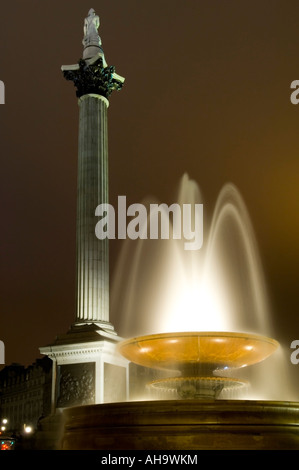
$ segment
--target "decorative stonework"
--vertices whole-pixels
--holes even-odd
[[[64,77],[68,80],[73,81],[75,86],[77,89],[76,96],[80,97],[87,94],[98,94],[108,99],[111,94],[114,90],[121,90],[124,80],[115,73],[115,66],[110,66],[104,67],[102,57],[99,56],[95,61],[87,61],[80,59],[78,63],[78,67],[74,67],[67,69],[63,68]]]
[[[57,402],[57,407],[65,407],[88,404],[91,404],[95,402],[95,383],[94,379],[95,373],[95,367],[94,363],[87,363],[85,364],[73,364],[60,366],[59,396]]]
[[[40,348],[42,354],[45,354],[58,364],[58,365],[74,363],[81,363],[90,361],[94,362],[104,355],[110,355],[114,357],[115,353],[115,343],[101,338],[96,342],[92,337],[90,341],[84,342],[80,342],[80,338],[73,336],[69,343],[58,344],[47,347]],[[117,343],[122,339],[116,335]],[[75,342],[77,338],[78,342],[76,344]]]
[[[88,357],[89,358],[97,358],[101,355],[102,351],[102,348],[93,348],[87,349],[83,346],[82,349],[60,350],[54,351],[56,352],[50,352],[46,354],[52,359],[57,359],[61,364],[65,362],[66,364],[71,358],[73,361],[77,361],[80,362],[80,360],[84,360]]]

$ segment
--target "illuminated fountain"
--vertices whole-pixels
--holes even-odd
[[[116,312],[116,319],[123,336],[127,337],[133,334],[146,334],[188,331],[247,331],[269,335],[271,331],[271,320],[262,269],[254,236],[247,210],[237,189],[232,184],[226,184],[218,197],[209,232],[205,226],[204,246],[199,251],[184,251],[183,240],[155,240],[143,239],[135,241],[126,240],[117,267],[111,295],[112,313]],[[181,181],[178,199],[179,204],[194,204],[202,202],[198,185],[185,174]],[[122,316],[117,315],[121,310]]]
[[[108,384],[120,390],[121,377],[129,368],[141,366],[141,375],[152,376],[146,385],[152,395],[125,397],[123,402],[110,403],[97,401],[90,405],[64,409],[65,423],[61,447],[67,449],[166,449],[299,448],[299,407],[297,403],[274,401],[273,392],[277,392],[288,383],[283,377],[284,368],[281,364],[281,349],[274,337],[263,275],[253,232],[247,210],[237,189],[232,184],[225,185],[218,198],[209,230],[204,229],[204,248],[196,251],[184,251],[183,239],[151,240],[144,237],[136,241],[126,240],[118,263],[111,295],[108,288],[109,272],[108,244],[106,236],[98,243],[94,231],[96,208],[108,202],[108,143],[107,109],[111,92],[123,88],[124,78],[115,73],[115,68],[107,65],[98,32],[99,18],[91,8],[84,23],[83,58],[76,64],[62,67],[64,77],[74,83],[80,107],[77,247],[78,297],[75,331],[79,327],[78,344],[71,336],[66,349],[64,341],[58,347],[59,368],[67,361],[71,368],[83,359],[94,371],[97,399],[112,396]],[[180,205],[202,203],[198,185],[184,174],[177,199]],[[249,382],[259,399],[232,399],[232,392],[245,390]],[[51,402],[55,403],[61,383],[60,373],[54,373]],[[243,376],[244,370],[258,371],[267,381],[258,383]],[[85,332],[93,332],[87,345],[82,348],[81,326]],[[68,381],[66,396],[75,392],[72,382]],[[116,325],[121,338],[130,338],[120,343],[112,325]],[[110,367],[105,371],[105,363],[113,367],[113,381],[109,375]],[[275,374],[270,367],[271,357],[275,359]],[[115,344],[119,344],[118,353],[113,357]],[[77,369],[76,381],[82,375]],[[130,377],[130,393],[134,384]],[[96,348],[91,350],[95,336]],[[266,370],[259,367],[267,363]],[[55,386],[56,375],[60,382]],[[48,352],[53,355],[52,345]],[[161,375],[153,377],[158,370]]]
[[[122,336],[129,338],[118,349],[131,362],[158,370],[177,371],[177,375],[156,380],[147,388],[161,392],[174,391],[171,396],[190,398],[196,396],[216,397],[231,396],[230,390],[251,392],[258,396],[262,392],[262,398],[280,399],[287,380],[278,384],[276,379],[278,370],[280,377],[286,370],[282,349],[274,337],[263,271],[253,230],[247,209],[237,188],[231,184],[226,184],[218,196],[209,232],[206,228],[206,242],[200,251],[184,251],[182,240],[161,241],[159,247],[150,245],[148,257],[149,240],[139,240],[136,248],[128,239],[120,257],[112,292],[112,309],[123,314],[118,320]],[[181,179],[178,197],[179,205],[203,203],[198,185],[185,174]],[[260,363],[249,383],[243,377],[243,367]],[[237,369],[242,369],[241,378],[231,377]],[[261,386],[257,379],[258,372],[263,380]],[[292,396],[291,388],[287,386],[288,398]],[[261,364],[265,359],[273,355],[272,360]],[[256,390],[250,386],[253,379]],[[250,366],[249,375],[253,372]],[[275,371],[271,370],[274,363]]]
[[[299,449],[299,405],[293,399],[286,372],[284,351],[274,337],[262,268],[247,210],[237,189],[232,185],[226,185],[219,195],[207,238],[206,249],[195,252],[185,252],[179,240],[139,240],[136,245],[130,240],[126,241],[117,266],[112,292],[112,310],[117,312],[120,334],[127,339],[119,344],[118,352],[134,365],[159,374],[146,383],[148,392],[123,402],[80,407],[67,410],[63,449],[153,449],[158,450],[191,449]],[[201,202],[199,189],[196,183],[183,175],[178,199],[181,204]],[[251,396],[244,397],[252,385]],[[250,379],[243,374],[249,372]]]

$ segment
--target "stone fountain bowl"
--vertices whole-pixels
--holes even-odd
[[[177,370],[185,375],[190,373],[190,369],[206,369],[208,374],[216,370],[236,369],[255,364],[262,361],[275,352],[279,345],[275,339],[253,334],[228,332],[175,332],[150,335],[131,338],[120,343],[118,347],[119,352],[127,359],[136,364],[146,367],[163,370]]]

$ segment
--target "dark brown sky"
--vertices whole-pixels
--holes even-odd
[[[269,290],[277,339],[288,344],[299,337],[298,301],[299,246],[299,107],[290,103],[290,83],[299,77],[299,4],[297,0],[183,0],[132,0],[98,1],[16,0],[12,2],[2,2],[0,20],[0,78],[6,85],[6,104],[0,107],[1,203],[1,322],[0,337],[6,345],[6,362],[32,363],[38,355],[38,347],[50,343],[58,333],[66,332],[74,318],[75,276],[75,232],[78,108],[73,85],[62,78],[60,65],[76,63],[82,54],[83,21],[90,7],[94,7],[101,18],[100,32],[107,61],[126,79],[124,90],[111,96],[109,114],[110,201],[114,204],[118,195],[127,195],[129,202],[138,202],[150,194],[167,203],[172,202],[180,178],[185,171],[199,183],[203,193],[206,218],[210,217],[221,187],[230,180],[238,187],[247,205],[256,233]],[[119,243],[111,242],[111,276],[119,251]]]

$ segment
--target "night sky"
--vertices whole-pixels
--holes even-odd
[[[126,195],[128,203],[139,202],[149,194],[168,204],[173,203],[180,179],[185,172],[200,185],[204,198],[205,221],[209,222],[219,191],[227,181],[237,186],[248,208],[259,246],[271,304],[276,339],[287,345],[299,337],[298,300],[299,257],[299,107],[290,102],[290,83],[299,78],[299,2],[295,0],[144,0],[84,1],[16,0],[1,3],[0,26],[0,78],[5,84],[5,105],[0,106],[1,201],[1,322],[0,337],[5,343],[7,364],[16,362],[28,365],[39,356],[39,347],[51,343],[57,334],[66,332],[75,318],[75,240],[78,120],[78,108],[74,85],[63,78],[60,65],[75,64],[82,55],[83,21],[92,6],[101,17],[99,32],[108,64],[117,66],[115,71],[126,78],[124,89],[111,95],[109,111],[109,167],[110,203],[116,204],[118,195]],[[111,278],[122,246],[120,241],[111,241],[110,246]],[[117,313],[110,313],[117,330]],[[299,376],[299,366],[292,366],[293,374]]]

